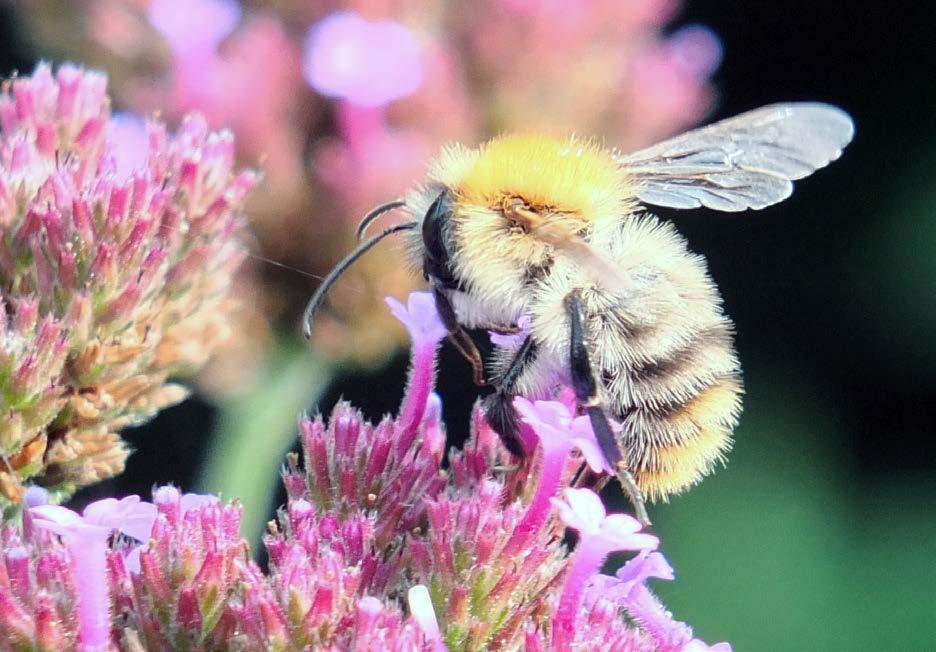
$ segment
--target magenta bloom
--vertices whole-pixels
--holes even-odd
[[[337,12],[321,20],[310,29],[307,36],[304,63],[304,75],[309,84],[322,95],[342,98],[359,105],[380,106],[411,93],[419,87],[423,76],[423,68],[418,44],[410,31],[402,25],[393,21],[371,22],[352,12]]]

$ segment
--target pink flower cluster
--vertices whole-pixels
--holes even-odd
[[[478,410],[473,417],[471,438],[462,451],[451,451],[448,471],[441,468],[444,439],[432,390],[436,350],[444,332],[429,294],[417,293],[404,305],[391,300],[392,311],[409,328],[413,342],[411,378],[398,416],[373,425],[347,404],[338,405],[328,421],[304,419],[301,424],[302,460],[292,454],[282,474],[289,498],[263,540],[270,557],[268,573],[257,567],[239,533],[240,508],[212,497],[184,495],[170,486],[155,489],[152,505],[133,497],[97,501],[81,514],[43,503],[43,492],[32,490],[23,530],[5,526],[0,557],[0,628],[17,647],[43,649],[72,646],[85,650],[131,649],[426,650],[530,649],[534,650],[613,649],[669,652],[710,649],[728,652],[727,643],[709,648],[670,615],[644,583],[649,577],[672,579],[672,570],[658,551],[658,537],[643,532],[634,517],[608,513],[592,489],[569,485],[586,463],[596,475],[606,469],[589,426],[562,401],[517,402],[517,408],[539,442],[534,464],[513,464]],[[599,573],[610,552],[638,552],[613,578]],[[577,531],[578,542],[571,550],[562,540],[565,527]]]
[[[132,126],[111,119],[106,76],[65,63],[55,71],[41,63],[32,75],[3,82],[0,94],[0,364],[0,506],[20,501],[23,480],[37,476],[65,492],[121,472],[127,452],[116,430],[145,419],[187,395],[181,386],[166,382],[168,376],[197,371],[226,336],[231,278],[244,256],[236,235],[242,224],[240,209],[255,180],[255,173],[234,171],[234,144],[230,132],[211,133],[203,117],[189,115],[173,135],[158,121]]]

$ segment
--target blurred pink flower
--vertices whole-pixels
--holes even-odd
[[[235,0],[150,0],[147,9],[147,16],[150,22],[159,32],[177,54],[183,54],[196,50],[204,50],[213,51],[225,37],[233,31],[241,17],[240,3]]]
[[[106,130],[106,141],[109,148],[118,180],[126,180],[134,173],[145,169],[147,161],[149,142],[149,134],[145,121],[136,114],[119,112],[112,114]]]
[[[393,21],[370,22],[354,12],[342,11],[329,15],[311,27],[306,38],[306,51],[304,61],[304,73],[307,81],[314,89],[326,96],[339,97],[364,106],[380,106],[411,93],[419,87],[423,74],[420,48],[411,32],[401,24]]]

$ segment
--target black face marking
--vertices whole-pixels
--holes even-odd
[[[448,233],[448,226],[452,213],[452,201],[449,190],[442,191],[430,206],[422,222],[422,235],[425,252],[423,267],[424,276],[427,280],[431,277],[437,280],[437,286],[448,289],[458,289],[460,285],[450,266],[451,252],[450,239]]]

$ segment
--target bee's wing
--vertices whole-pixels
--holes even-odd
[[[781,201],[792,194],[792,181],[805,177],[839,157],[854,135],[854,125],[848,114],[836,107],[827,104],[803,102],[768,105],[686,133],[640,151],[617,158],[633,181],[637,198],[647,204],[682,209],[705,207],[722,211],[758,210]]]

